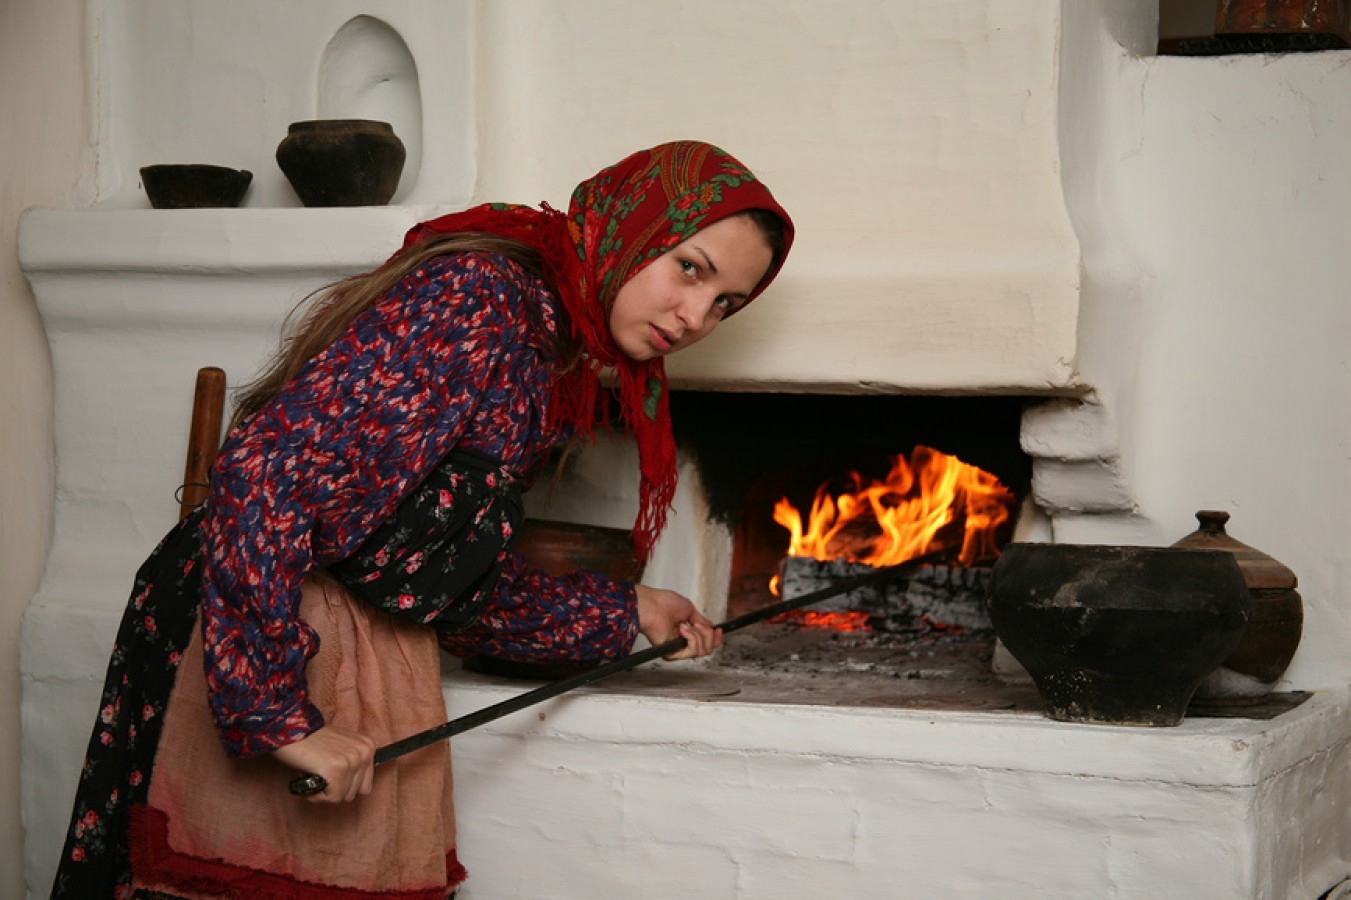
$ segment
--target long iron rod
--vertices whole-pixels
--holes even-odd
[[[373,761],[379,765],[564,693],[683,649],[687,643],[686,638],[678,637],[569,677],[558,680],[378,748]],[[900,563],[839,581],[828,587],[752,611],[715,626],[726,634],[770,618],[864,587],[884,582],[948,555],[949,551],[936,551]],[[288,785],[292,795],[305,796],[322,792],[328,784],[320,775],[306,774],[293,779]]]

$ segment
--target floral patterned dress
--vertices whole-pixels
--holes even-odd
[[[448,652],[530,661],[614,658],[628,651],[638,633],[634,587],[587,571],[556,577],[528,568],[509,548],[521,515],[519,495],[561,436],[545,429],[553,375],[550,330],[557,328],[556,301],[544,283],[498,255],[466,253],[432,259],[356,320],[344,335],[307,365],[278,397],[228,437],[217,458],[208,503],[174,527],[139,570],[115,643],[52,896],[74,898],[131,897],[128,828],[132,807],[145,802],[166,706],[185,646],[201,626],[209,707],[226,754],[236,759],[262,755],[321,728],[324,719],[305,694],[305,665],[318,648],[314,632],[298,615],[301,584],[313,569],[325,569],[360,599],[394,616],[431,626]]]

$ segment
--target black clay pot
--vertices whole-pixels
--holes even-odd
[[[213,208],[237,207],[242,200],[252,180],[250,171],[205,164],[159,164],[142,167],[139,171],[144,189],[152,206],[157,209]]]
[[[1006,547],[994,568],[988,601],[993,628],[1013,656],[1028,670],[1052,720],[1154,726],[1179,725],[1201,681],[1233,651],[1250,617],[1250,595],[1233,554],[1215,550],[1015,543]]]
[[[306,207],[373,206],[388,204],[397,188],[406,157],[406,148],[387,122],[357,119],[322,119],[292,123],[276,151],[277,163]]]

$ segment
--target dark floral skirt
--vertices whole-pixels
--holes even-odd
[[[138,571],[131,598],[116,637],[107,672],[99,712],[88,745],[69,828],[51,897],[87,900],[131,898],[129,849],[127,839],[131,805],[145,802],[163,717],[186,644],[193,632],[201,597],[200,528],[204,513],[198,509],[173,528]]]

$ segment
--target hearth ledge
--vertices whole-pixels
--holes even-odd
[[[703,748],[752,754],[804,755],[840,759],[886,760],[921,765],[964,767],[1221,788],[1251,788],[1301,762],[1351,743],[1351,687],[1317,693],[1299,707],[1271,720],[1189,718],[1179,727],[1158,729],[1059,723],[1038,714],[887,709],[743,703],[732,700],[688,700],[581,689],[475,729],[510,741],[542,738],[629,745],[678,745],[693,752]],[[443,686],[450,716],[454,718],[510,698],[536,685],[525,681],[518,686],[460,671],[447,672]]]

